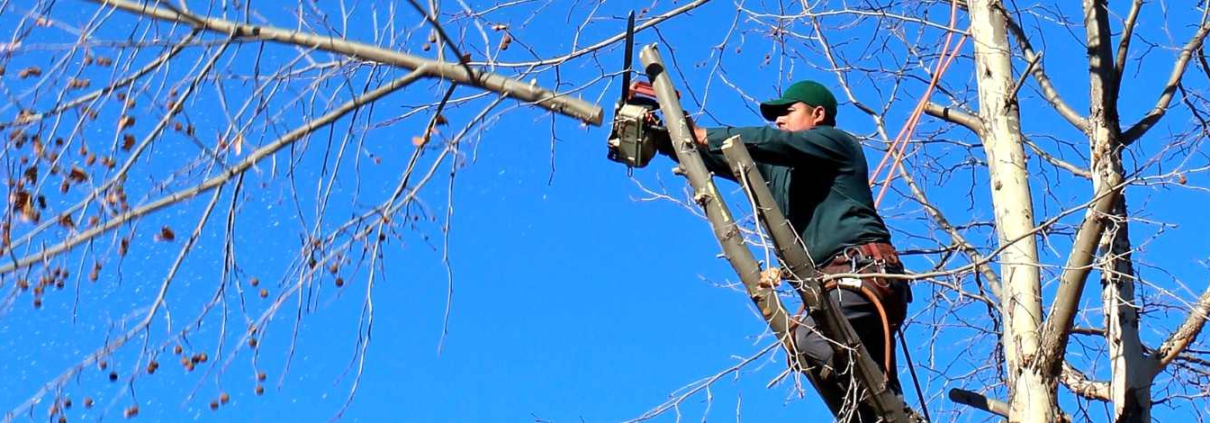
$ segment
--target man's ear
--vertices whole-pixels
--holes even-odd
[[[811,114],[811,118],[814,124],[817,125],[825,122],[827,118],[826,113],[826,109],[821,106],[817,106],[812,109]]]

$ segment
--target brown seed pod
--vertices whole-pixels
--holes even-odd
[[[31,77],[37,77],[42,75],[42,70],[37,66],[31,66],[20,71],[19,70],[18,77],[21,79],[25,79]]]
[[[131,418],[137,416],[139,412],[139,408],[137,405],[133,405],[125,410],[124,415],[127,418]]]
[[[217,400],[212,400],[209,404],[209,408],[212,410],[217,410],[219,406],[219,404]]]
[[[257,287],[259,284],[259,279],[256,277],[254,277],[250,279],[250,285],[253,287]]]
[[[269,296],[269,292],[267,289],[263,288],[261,288],[259,292],[259,296],[262,298],[266,298]]]
[[[74,183],[80,183],[88,181],[88,176],[86,172],[79,168],[73,165],[68,175],[68,179]]]
[[[66,398],[62,401],[64,409],[70,409],[72,405],[73,404],[71,399],[70,398]]]
[[[267,376],[265,372],[261,371],[262,372],[258,372],[257,376],[257,380],[260,381],[265,381]]]
[[[251,348],[255,348],[258,346],[258,342],[256,338],[250,338],[248,342],[249,347]]]
[[[157,237],[157,240],[167,242],[171,242],[175,240],[175,234],[172,229],[167,226],[163,226],[160,232]]]
[[[103,360],[100,360],[98,364],[99,368],[99,369],[103,371],[107,369],[108,366],[107,361]]]
[[[119,376],[117,372],[115,371],[111,371],[108,376],[110,381],[112,382],[117,381],[117,380]]]
[[[197,354],[200,363],[205,363],[208,359],[208,355],[204,352],[202,352]]]
[[[264,391],[264,387],[262,385],[258,384],[255,388],[255,392],[259,397],[259,395],[263,395]]]
[[[67,423],[68,419],[64,416],[66,415],[60,415],[57,421],[59,423]]]
[[[98,66],[107,67],[111,65],[113,61],[109,58],[103,56],[99,56],[95,58],[95,64]]]
[[[75,223],[70,214],[65,214],[59,217],[59,224],[66,229],[70,230],[75,228]]]
[[[85,408],[91,408],[93,404],[93,399],[90,397],[85,397],[83,403]]]
[[[130,151],[134,146],[136,142],[136,138],[131,134],[128,133],[123,135],[123,142],[121,148],[125,151]]]
[[[124,256],[127,254],[129,247],[130,240],[126,238],[120,239],[119,248],[119,255]]]
[[[228,394],[226,392],[222,392],[220,395],[219,400],[224,405],[228,403],[230,399]]]
[[[135,121],[135,117],[128,115],[124,115],[119,118],[118,123],[118,131],[123,130],[130,127],[134,125]]]
[[[508,49],[512,41],[511,34],[505,33],[501,39],[499,44],[498,49],[503,51]]]
[[[36,308],[41,308],[42,306],[42,298],[40,297],[35,297],[33,301],[33,306]]]
[[[69,79],[67,89],[70,90],[75,90],[87,88],[90,84],[90,80],[86,78],[73,78]]]
[[[180,345],[176,345],[174,348],[174,354],[178,355],[182,354],[183,350],[183,347]]]
[[[337,277],[335,280],[335,286],[338,287],[343,287],[344,283],[344,279],[341,277]]]
[[[153,360],[148,363],[147,368],[147,370],[146,368],[148,374],[154,374],[156,370],[157,370],[159,366],[158,362],[157,362]]]

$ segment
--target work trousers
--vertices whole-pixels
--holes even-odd
[[[839,422],[878,422],[876,413],[859,403],[858,399],[868,394],[861,391],[855,382],[848,357],[837,357],[830,341],[819,332],[815,320],[808,315],[803,317],[794,334],[797,348],[807,359],[808,371],[814,385]],[[886,345],[884,337],[884,325],[876,307],[860,292],[838,287],[827,292],[838,302],[843,314],[850,323],[873,360],[889,377],[889,387],[896,395],[901,395],[902,390],[898,381],[894,350],[895,333],[903,322],[907,304],[911,299],[910,287],[906,280],[880,280],[872,282],[887,284],[891,298],[882,298],[883,307],[888,310],[892,345]],[[896,258],[894,263],[880,263],[859,255],[852,257],[852,266],[845,270],[822,268],[833,273],[904,273],[903,266]],[[885,352],[888,348],[892,351],[890,369],[885,368]]]

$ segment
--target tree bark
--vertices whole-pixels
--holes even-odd
[[[1138,331],[1139,319],[1134,293],[1135,277],[1131,255],[1125,196],[1119,195],[1112,213],[1112,222],[1103,237],[1101,250],[1108,252],[1101,265],[1102,295],[1104,305],[1106,334],[1111,368],[1110,393],[1113,406],[1113,422],[1143,423],[1150,422],[1150,389],[1158,363],[1154,358],[1144,354]]]
[[[989,166],[998,240],[1003,250],[1000,256],[1002,283],[1002,308],[1005,332],[1003,338],[1010,394],[1009,420],[1013,422],[1049,422],[1057,419],[1056,378],[1048,377],[1026,365],[1037,354],[1039,347],[1039,331],[1042,315],[1036,239],[1029,234],[1034,226],[1032,203],[1017,104],[1013,94],[1014,79],[1012,74],[1010,49],[1007,37],[1007,24],[999,0],[974,0],[969,2],[970,26],[974,44],[980,115],[984,132],[982,139]]]

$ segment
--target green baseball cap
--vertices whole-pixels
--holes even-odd
[[[783,92],[780,98],[760,103],[760,110],[763,117],[769,121],[774,121],[779,116],[791,105],[797,102],[802,102],[811,106],[824,107],[828,118],[834,122],[837,111],[837,101],[833,94],[823,85],[815,81],[805,80],[793,84]]]

